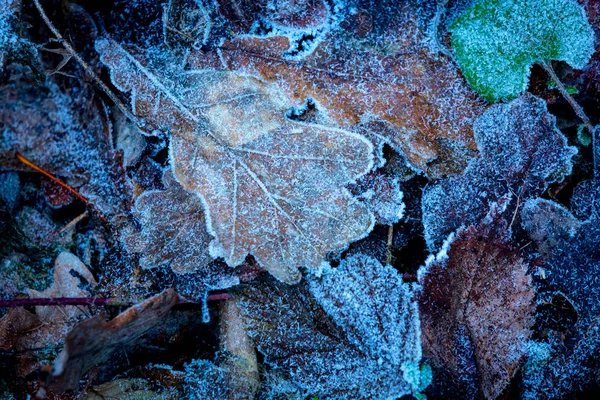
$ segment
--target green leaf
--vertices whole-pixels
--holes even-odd
[[[459,66],[472,88],[489,101],[507,100],[515,97],[527,89],[530,67],[535,63],[546,63],[552,60],[565,61],[574,68],[581,68],[586,64],[594,50],[594,35],[583,9],[574,0],[479,0],[455,20],[449,28],[452,33],[452,43]]]
[[[573,86],[570,86],[566,88],[567,93],[571,95],[579,93],[578,89],[577,88]]]

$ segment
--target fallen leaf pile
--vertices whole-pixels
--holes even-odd
[[[102,2],[0,0],[0,399],[104,399],[582,399],[596,396],[600,388],[600,148],[598,77],[600,9],[594,1],[570,0],[373,1],[369,0],[113,0]]]

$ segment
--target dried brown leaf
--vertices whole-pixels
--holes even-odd
[[[360,2],[352,12],[340,7],[339,14],[330,19],[328,28],[290,33],[274,24],[272,32],[264,36],[244,35],[223,43],[214,54],[229,69],[252,74],[270,82],[276,82],[296,104],[302,103],[308,98],[314,99],[324,111],[343,127],[351,126],[364,119],[374,118],[387,123],[391,129],[375,133],[385,135],[385,140],[404,153],[413,165],[428,172],[428,164],[440,155],[437,142],[439,138],[449,139],[464,147],[475,148],[471,126],[474,118],[483,111],[483,102],[469,89],[458,68],[449,57],[435,53],[427,46],[429,18],[418,16],[417,6],[409,1],[400,5],[388,2]],[[213,66],[218,64],[208,55],[199,62]],[[385,26],[386,32],[375,32]],[[445,168],[442,173],[452,172]]]
[[[130,308],[108,322],[105,321],[105,315],[101,314],[83,321],[75,326],[67,336],[63,350],[57,357],[53,365],[52,370],[47,382],[49,388],[56,393],[77,389],[81,378],[85,372],[95,365],[110,359],[111,355],[132,345],[145,333],[164,321],[172,307],[178,302],[179,298],[177,294],[173,289],[169,289]]]
[[[421,321],[423,352],[437,366],[450,372],[461,396],[465,398],[475,398],[483,394],[484,398],[495,399],[500,395],[524,360],[526,343],[529,338],[535,307],[532,303],[535,293],[531,286],[531,277],[527,275],[527,264],[518,256],[518,249],[511,243],[509,225],[498,212],[503,212],[495,206],[484,222],[458,231],[456,235],[436,257],[430,257],[420,274],[421,290],[418,297]]]
[[[187,191],[201,197],[205,206],[208,232],[215,237],[210,246],[210,256],[224,258],[230,266],[239,265],[250,252],[265,269],[284,282],[297,282],[301,277],[298,268],[302,266],[316,268],[328,253],[342,250],[352,241],[361,238],[373,227],[373,216],[343,187],[372,168],[372,145],[363,137],[343,130],[294,122],[284,116],[290,105],[275,85],[263,83],[256,79],[228,72],[190,69],[164,53],[156,58],[156,48],[149,52],[150,62],[135,57],[114,41],[100,40],[95,43],[103,62],[111,68],[113,82],[122,90],[132,92],[133,110],[146,121],[148,130],[159,129],[171,133],[170,154],[174,175]],[[189,55],[188,60],[202,55],[196,52]]]
[[[164,174],[163,181],[166,190],[145,192],[136,200],[134,213],[141,223],[141,233],[133,229],[126,234],[125,239],[126,244],[132,251],[141,254],[140,266],[147,269],[154,268],[167,264],[177,273],[189,273],[203,268],[211,259],[208,253],[208,246],[211,239],[206,229],[206,222],[202,202],[200,198],[185,191],[172,175],[170,170]]]

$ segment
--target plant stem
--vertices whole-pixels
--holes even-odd
[[[541,65],[546,71],[550,75],[551,79],[555,82],[558,89],[561,94],[571,106],[576,114],[585,125],[592,137],[592,144],[594,168],[594,179],[600,174],[598,170],[597,163],[596,136],[595,128],[594,127],[581,106],[574,100],[556,74],[550,62],[546,63],[541,63]]]
[[[69,298],[61,297],[63,298],[44,298],[22,299],[21,298],[5,300],[0,300],[0,307],[12,308],[30,306],[66,306],[87,305],[110,306],[131,306],[135,304],[121,301],[116,298],[101,298],[91,297]],[[212,301],[227,300],[232,298],[231,294],[225,292],[223,293],[217,293],[209,294],[208,301]]]

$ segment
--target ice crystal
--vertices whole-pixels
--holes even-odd
[[[452,44],[460,67],[470,85],[489,101],[494,101],[516,97],[527,88],[530,68],[534,63],[546,63],[552,60],[565,61],[575,68],[583,68],[594,51],[594,36],[583,9],[573,0],[479,0],[454,21],[450,28],[452,35]]]
[[[556,128],[556,119],[548,111],[544,101],[529,94],[525,95],[506,104],[498,104],[491,107],[480,117],[476,120],[474,127],[475,137],[480,153],[478,158],[471,161],[462,175],[445,179],[426,188],[423,197],[422,206],[426,241],[431,250],[437,248],[448,235],[462,225],[475,224],[486,215],[493,203],[506,194],[511,192],[520,197],[520,205],[524,200],[538,196],[553,182],[560,181],[571,172],[571,158],[576,152],[575,148],[567,145],[566,137]]]
[[[416,307],[409,289],[395,270],[365,255],[354,255],[342,262],[338,268],[325,270],[321,278],[310,276],[308,287],[290,288],[274,282],[244,288],[240,304],[250,336],[264,355],[266,363],[285,373],[291,384],[277,386],[290,388],[296,385],[300,391],[328,398],[391,398],[411,393],[415,382],[405,382],[403,370],[413,363],[418,365],[421,359],[419,322]]]
[[[111,68],[113,82],[122,90],[132,92],[132,108],[146,123],[149,129],[159,129],[172,134],[169,151],[174,175],[187,191],[200,197],[204,205],[208,232],[215,237],[210,246],[211,257],[223,257],[230,266],[239,265],[250,252],[264,268],[283,281],[294,282],[300,280],[299,266],[317,268],[327,252],[343,250],[350,242],[365,236],[373,226],[373,215],[343,187],[372,168],[372,145],[360,136],[343,130],[291,121],[284,116],[289,104],[277,86],[263,83],[253,78],[232,73],[187,68],[164,55],[158,61],[168,62],[160,70],[157,64],[145,65],[114,41],[100,40],[95,44],[103,62]],[[187,56],[188,63],[195,57],[202,57],[202,53],[192,53]]]

